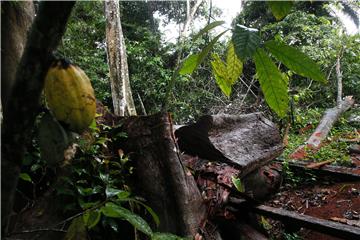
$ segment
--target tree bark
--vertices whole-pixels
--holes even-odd
[[[32,1],[27,1],[25,2],[1,2],[2,13],[1,14],[1,54],[2,58],[1,65],[1,96],[2,106],[6,106],[9,95],[15,80],[16,69],[17,67],[24,49],[29,28],[35,16],[35,9]]]
[[[109,0],[104,2],[105,9],[106,27],[107,54],[110,73],[110,77],[112,96],[114,111],[115,114],[120,116],[131,115],[129,116],[137,115],[133,98],[130,84],[126,51],[125,41],[121,25],[119,2],[118,0]]]
[[[39,107],[39,102],[44,83],[45,76],[52,59],[51,54],[56,48],[64,32],[67,21],[75,2],[42,2],[40,6],[38,14],[34,21],[21,60],[17,69],[15,81],[14,85],[10,94],[8,103],[4,108],[4,118],[2,128],[2,160],[1,164],[2,184],[2,232],[6,232],[5,228],[12,208],[14,194],[16,187],[25,150],[25,145],[29,138]]]
[[[181,42],[185,39],[183,39],[186,35],[186,31],[188,30],[189,26],[191,23],[197,10],[203,1],[204,0],[196,0],[193,7],[191,9],[190,6],[190,1],[187,2],[187,15],[186,20],[184,24],[180,34],[179,39],[180,44],[182,44]]]
[[[126,132],[128,136],[124,143],[117,145],[123,147],[125,152],[129,154],[135,165],[135,189],[137,193],[143,196],[158,215],[160,219],[160,225],[158,231],[168,232],[182,236],[195,236],[202,220],[206,218],[205,206],[204,206],[201,195],[191,174],[183,167],[176,149],[175,140],[173,137],[171,121],[170,117],[166,114],[157,114],[150,116],[132,117],[125,120],[122,131]]]
[[[354,103],[354,99],[348,96],[343,100],[335,107],[330,109],[327,109],[323,117],[314,132],[306,142],[306,143],[295,150],[290,156],[293,159],[304,159],[307,155],[306,148],[307,148],[313,151],[317,150],[321,147],[321,143],[326,137],[334,124],[339,118],[341,114],[348,110]]]
[[[337,84],[337,105],[340,106],[342,102],[342,97],[343,89],[342,78],[341,63],[340,63],[342,55],[343,50],[341,49],[339,54],[337,58],[336,64],[336,68]]]

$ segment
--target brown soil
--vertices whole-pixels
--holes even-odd
[[[277,194],[270,200],[266,204],[273,207],[280,207],[289,210],[319,218],[329,220],[334,217],[350,220],[355,220],[359,221],[360,207],[360,182],[349,182],[347,183],[336,183],[332,185],[317,185],[310,187],[305,187],[298,189],[294,189],[288,188]],[[298,233],[303,239],[314,240],[337,240],[340,238],[337,238],[310,230],[303,229]]]

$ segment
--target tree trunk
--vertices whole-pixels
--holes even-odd
[[[135,164],[135,185],[137,192],[145,198],[149,204],[159,216],[160,222],[159,231],[172,233],[184,236],[195,236],[202,220],[206,219],[206,214],[201,195],[191,174],[183,166],[177,153],[172,131],[171,118],[166,114],[157,114],[152,116],[130,117],[124,122],[123,127],[128,136],[124,143],[117,146],[123,146],[126,153],[129,153]]]
[[[184,38],[186,35],[186,33],[191,23],[192,22],[196,12],[199,7],[203,1],[201,0],[196,0],[193,7],[191,9],[190,5],[190,1],[187,1],[187,9],[186,9],[187,14],[185,22],[182,29],[180,33],[179,40],[179,42],[181,45],[183,40],[184,42]]]
[[[111,88],[114,111],[115,114],[120,116],[131,115],[129,116],[137,115],[132,95],[129,77],[125,41],[121,25],[119,4],[118,0],[109,0],[104,3],[105,7],[106,27],[107,54],[110,73]]]
[[[2,58],[1,65],[1,96],[2,106],[6,107],[7,100],[15,80],[16,69],[19,62],[25,46],[28,31],[35,15],[35,9],[32,1],[27,1],[25,2],[1,2],[2,13],[1,14],[1,54]]]
[[[342,102],[342,88],[343,90],[342,78],[341,63],[340,63],[342,55],[342,50],[341,50],[337,58],[336,64],[336,68],[337,84],[337,105],[340,106]]]
[[[327,109],[324,115],[319,124],[314,132],[310,137],[305,144],[296,149],[290,156],[291,158],[296,159],[304,159],[307,155],[306,148],[311,149],[309,150],[316,151],[321,147],[321,143],[326,137],[334,124],[339,118],[341,114],[348,110],[354,103],[354,99],[348,96],[343,100],[335,107],[330,109]]]
[[[25,150],[25,145],[29,139],[30,134],[39,108],[39,101],[43,88],[45,75],[52,59],[52,52],[56,49],[65,29],[67,21],[75,2],[42,2],[38,13],[32,26],[21,60],[17,69],[15,81],[11,92],[9,96],[10,101],[4,108],[4,116],[2,128],[2,155],[1,170],[2,178],[7,180],[2,182],[1,196],[2,202],[2,233],[6,231],[5,227],[12,209],[14,194],[16,187]]]

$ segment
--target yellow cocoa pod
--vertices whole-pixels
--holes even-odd
[[[70,130],[81,134],[91,123],[95,117],[96,109],[96,101],[93,88],[89,79],[85,73],[77,66],[67,62],[64,60],[57,60],[52,64],[47,73],[45,79],[45,85],[44,89],[46,101],[49,108],[57,120],[66,124]]]

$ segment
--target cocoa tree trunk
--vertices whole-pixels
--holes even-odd
[[[1,7],[2,11],[1,16],[1,54],[2,58],[1,65],[1,97],[2,105],[6,107],[7,100],[15,80],[16,69],[19,62],[25,46],[28,31],[35,16],[35,11],[33,1],[26,1],[24,2],[1,2]]]
[[[30,134],[39,108],[39,102],[44,83],[44,78],[52,58],[52,52],[56,49],[65,30],[67,20],[75,3],[72,0],[67,2],[42,2],[29,34],[22,57],[18,65],[14,84],[10,94],[8,103],[4,108],[4,116],[2,128],[2,160],[1,164],[2,186],[1,193],[2,207],[2,231],[4,234],[8,218],[12,210],[14,194],[16,187],[25,150],[25,145],[29,139]]]
[[[120,116],[131,115],[129,116],[137,115],[133,98],[130,84],[126,51],[125,41],[121,25],[119,2],[118,0],[109,0],[104,2],[106,22],[106,31],[107,53],[109,67],[112,96],[114,111],[115,114]]]

